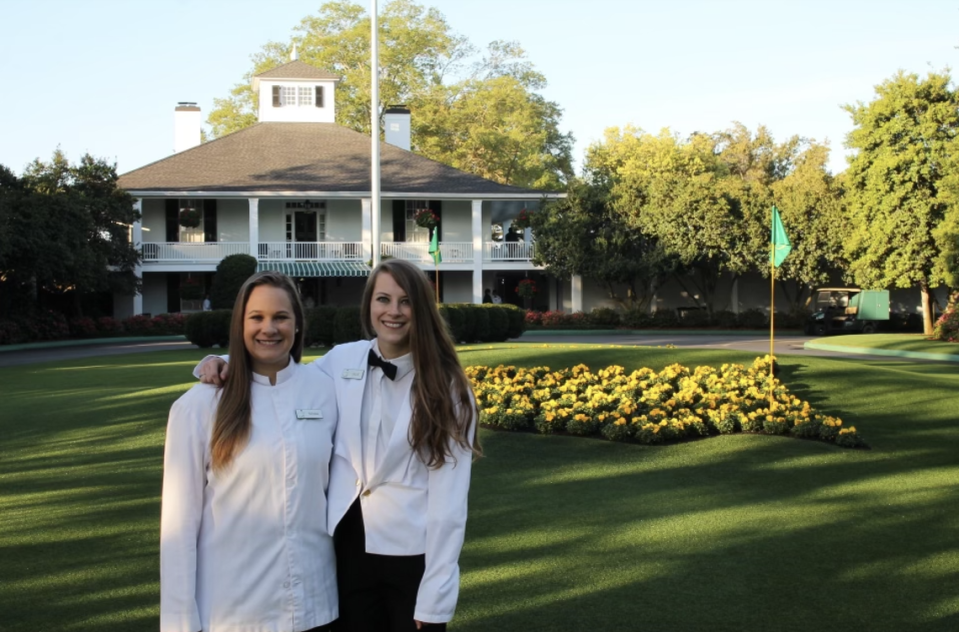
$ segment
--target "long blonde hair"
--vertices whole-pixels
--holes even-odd
[[[452,456],[450,446],[452,442],[471,452],[476,457],[483,456],[477,431],[471,443],[468,438],[477,415],[469,381],[459,362],[446,322],[439,313],[433,297],[433,291],[426,274],[412,263],[394,259],[382,262],[370,275],[364,290],[361,306],[361,321],[364,335],[368,338],[376,337],[371,320],[371,305],[376,278],[383,273],[389,274],[407,295],[412,311],[410,346],[415,374],[412,389],[413,408],[409,440],[414,451],[420,454],[427,466],[439,468]]]
[[[212,433],[211,444],[212,467],[217,472],[229,466],[235,456],[246,444],[249,438],[251,423],[251,401],[252,361],[245,345],[244,334],[245,311],[250,295],[255,287],[266,285],[285,290],[290,300],[294,312],[296,332],[290,354],[294,361],[301,362],[305,333],[304,311],[297,290],[291,279],[282,273],[268,271],[255,274],[248,279],[239,290],[234,306],[231,320],[229,349],[230,359],[230,371],[221,390]]]

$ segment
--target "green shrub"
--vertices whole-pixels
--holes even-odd
[[[727,310],[713,312],[712,324],[723,329],[735,329],[738,323],[737,315],[731,311]]]
[[[739,326],[745,329],[762,329],[768,326],[768,320],[765,313],[761,309],[755,308],[751,308],[742,312],[739,316]]]
[[[476,322],[475,311],[471,304],[460,304],[457,308],[461,316],[462,320],[460,335],[460,341],[469,343],[477,341],[476,330]]]
[[[626,311],[621,318],[622,324],[626,327],[632,329],[638,329],[647,328],[653,326],[654,320],[651,314],[647,311],[643,309],[632,309]]]
[[[608,307],[595,307],[589,314],[589,320],[591,327],[599,329],[614,329],[621,326],[622,322],[620,314],[618,310]]]
[[[244,254],[234,254],[226,257],[219,263],[214,277],[210,294],[211,305],[213,309],[232,309],[240,288],[246,280],[256,272],[257,262],[254,257]]]
[[[514,339],[519,337],[526,331],[526,311],[519,307],[511,304],[500,304],[499,308],[505,310],[508,320],[508,339]]]
[[[187,319],[184,328],[185,335],[189,342],[201,348],[209,348],[219,344],[223,349],[228,345],[229,337],[229,328],[232,310],[216,310],[212,311],[192,313]]]
[[[711,322],[707,309],[692,308],[682,309],[682,314],[679,322],[680,326],[694,328],[699,328],[709,326]]]
[[[305,346],[313,346],[317,345],[325,347],[331,347],[334,341],[335,321],[338,308],[333,306],[322,306],[305,309],[306,330],[304,342]]]
[[[942,341],[955,342],[959,342],[959,302],[952,302],[947,308],[936,322],[933,333],[933,339]]]
[[[336,312],[333,330],[333,344],[340,344],[357,341],[363,339],[359,307],[349,306],[351,307],[339,307]]]
[[[652,321],[653,326],[660,328],[672,328],[678,326],[679,322],[679,318],[677,312],[671,309],[657,309],[657,311],[653,314]]]
[[[491,329],[490,324],[489,311],[480,306],[474,305],[470,307],[469,311],[473,313],[474,321],[474,336],[476,341],[481,342],[491,342]]]
[[[464,318],[464,311],[459,304],[445,304],[440,306],[440,311],[447,323],[449,327],[450,334],[455,343],[463,340]]]
[[[507,310],[500,305],[487,304],[481,306],[488,315],[490,330],[490,342],[501,342],[506,341],[509,337],[509,318],[507,314]]]

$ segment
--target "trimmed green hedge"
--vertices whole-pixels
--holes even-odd
[[[525,311],[512,305],[442,304],[439,311],[448,324],[452,336],[456,342],[499,342],[518,337],[525,329]],[[327,347],[362,339],[359,307],[320,306],[305,309],[306,330],[305,345]],[[191,314],[186,320],[185,335],[190,342],[202,348],[208,348],[216,345],[227,347],[229,339],[229,329],[232,310],[215,310]]]

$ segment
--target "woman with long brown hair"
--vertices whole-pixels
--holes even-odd
[[[361,321],[367,340],[334,347],[316,366],[335,381],[340,419],[331,471],[328,518],[336,549],[340,607],[339,629],[349,632],[399,632],[418,629],[443,630],[453,616],[458,595],[459,577],[458,559],[464,540],[471,461],[482,453],[476,437],[476,409],[468,379],[458,361],[453,342],[433,300],[433,292],[426,274],[414,265],[399,259],[382,262],[368,278],[361,304]]]
[[[338,611],[333,545],[326,520],[326,495],[337,413],[332,380],[300,365],[305,331],[304,312],[294,284],[285,275],[269,272],[254,275],[242,286],[234,306],[230,331],[231,370],[221,388],[199,384],[173,403],[166,434],[161,521],[161,632],[256,632],[328,630]]]

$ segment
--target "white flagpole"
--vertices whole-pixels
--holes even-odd
[[[381,216],[380,186],[379,107],[378,64],[378,23],[377,0],[371,0],[371,140],[371,223],[372,257],[371,261],[374,268],[380,264],[380,222]]]

